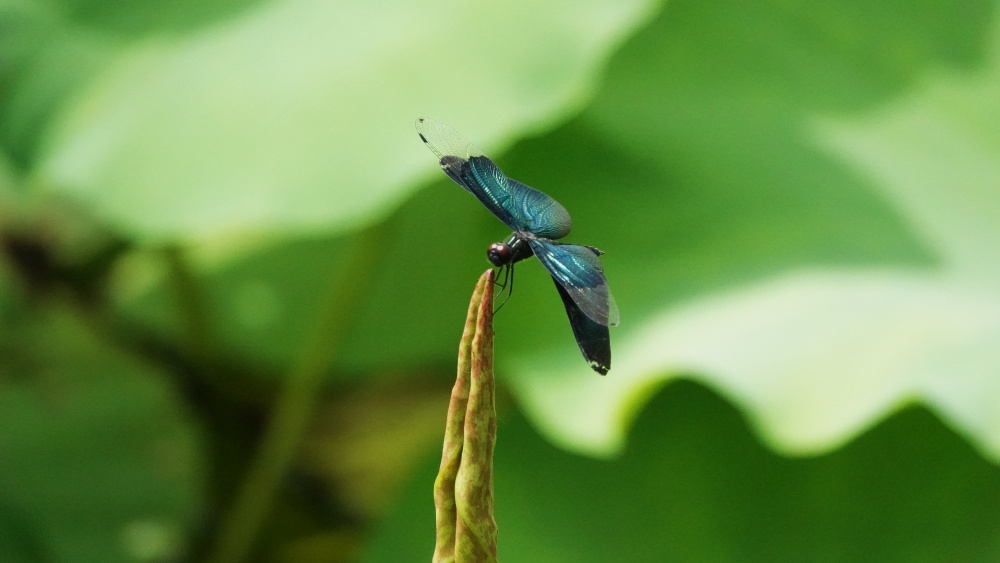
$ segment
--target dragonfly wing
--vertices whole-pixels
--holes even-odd
[[[482,152],[456,131],[448,126],[425,118],[418,118],[414,124],[421,139],[434,154],[438,157],[440,166],[446,174],[462,187],[476,196],[475,190],[462,178],[464,167],[468,175],[467,165],[469,157],[484,156]]]
[[[531,239],[529,243],[534,254],[555,280],[584,314],[596,323],[606,326],[617,326],[619,322],[619,313],[617,305],[608,287],[602,265],[598,257],[602,253],[594,247],[578,245],[561,244],[545,240]]]
[[[482,152],[455,130],[447,125],[425,118],[418,118],[415,123],[416,129],[422,140],[427,144],[429,149],[441,159],[451,155],[464,160],[477,156],[484,156]]]
[[[424,118],[417,118],[416,128],[421,138],[434,154],[438,156],[441,167],[455,182],[474,195],[496,216],[512,230],[530,232],[542,237],[555,239],[564,237],[571,229],[571,219],[564,207],[546,194],[504,175],[498,166],[456,131],[446,125]]]
[[[517,231],[527,231],[541,237],[555,239],[564,237],[571,230],[571,219],[564,207],[549,196],[520,182],[505,176],[496,164],[486,157],[474,157],[469,160],[470,175],[462,178],[472,185],[472,192],[496,215],[511,229]]]
[[[524,229],[541,237],[552,239],[558,239],[564,237],[570,232],[572,225],[571,217],[565,208],[555,200],[546,194],[516,180],[507,178],[510,185],[508,191],[510,198],[507,206],[524,226]]]
[[[609,330],[608,326],[598,323],[582,312],[580,308],[560,282],[553,277],[554,282],[566,309],[570,324],[577,342],[582,354],[590,366],[599,374],[604,375],[609,371],[611,356]]]

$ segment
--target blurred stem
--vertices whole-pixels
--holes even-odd
[[[237,563],[246,559],[271,508],[313,417],[325,371],[339,350],[360,298],[368,287],[383,246],[384,225],[378,224],[354,235],[349,242],[346,254],[333,270],[328,291],[319,309],[316,324],[287,380],[281,395],[275,403],[257,453],[249,468],[228,515],[221,523],[217,542],[206,559],[213,563]]]
[[[243,463],[246,440],[237,439],[242,421],[232,402],[205,399],[206,395],[214,397],[225,396],[226,388],[217,361],[220,352],[214,339],[211,308],[203,287],[195,275],[183,248],[172,244],[161,250],[167,269],[167,283],[179,316],[179,348],[187,358],[179,372],[184,375],[176,381],[200,418],[209,451],[208,479],[209,487],[206,497],[206,515],[214,520],[231,501],[234,491],[232,468]],[[120,339],[127,339],[134,347],[142,337],[136,334],[136,327],[123,327],[108,316],[105,320],[110,330]],[[203,540],[193,542],[193,551],[203,550],[206,544]],[[220,433],[220,426],[228,431]]]
[[[214,375],[212,352],[215,348],[210,322],[210,311],[205,298],[181,247],[174,245],[163,248],[163,254],[168,270],[168,282],[179,306],[181,328],[180,333],[185,338],[184,346],[192,356],[202,373],[210,377]]]
[[[497,561],[497,528],[494,516],[493,455],[496,434],[495,385],[493,375],[493,269],[481,275],[473,294],[459,350],[457,379],[453,389],[447,418],[441,464],[434,486],[436,517],[436,542],[433,563],[484,563]]]

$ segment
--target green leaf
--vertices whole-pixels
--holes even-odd
[[[496,502],[501,561],[542,563],[628,561],[768,562],[918,561],[930,563],[955,560],[989,562],[1000,556],[1000,533],[994,523],[1000,506],[1000,469],[982,458],[924,408],[911,408],[896,414],[839,451],[808,459],[788,459],[760,445],[735,407],[699,385],[680,380],[659,391],[637,419],[627,447],[616,460],[583,458],[554,447],[514,412],[501,412],[496,454]],[[385,524],[379,530],[362,560],[372,562],[419,561],[433,545],[433,508],[426,491],[437,461],[428,450],[427,467],[418,474]]]
[[[997,213],[992,202],[993,107],[989,4],[976,4],[967,15],[955,15],[944,3],[928,1],[918,7],[896,2],[892,19],[861,6],[797,4],[764,14],[737,7],[676,2],[611,60],[607,77],[585,114],[546,136],[523,141],[498,160],[506,173],[550,194],[572,211],[575,228],[566,241],[599,246],[624,322],[612,332],[613,360],[609,378],[595,378],[581,359],[548,276],[533,260],[518,265],[517,294],[496,318],[498,378],[510,382],[534,422],[560,445],[599,456],[620,452],[628,427],[650,392],[672,377],[692,371],[741,405],[774,446],[793,452],[820,451],[842,443],[898,405],[913,400],[928,400],[988,451],[994,451],[987,384],[996,367],[991,350],[995,296],[988,283]],[[399,207],[389,220],[390,242],[353,326],[335,374],[386,373],[405,365],[450,366],[468,281],[479,272],[487,243],[507,236],[504,228],[469,195],[443,179]],[[314,274],[339,255],[340,240],[299,240],[243,256],[211,271],[210,289],[228,345],[271,366],[284,366],[307,328],[322,279]],[[966,180],[949,186],[950,202],[932,188],[940,177]],[[964,376],[925,382],[927,371],[950,372],[964,368]],[[968,348],[951,338],[944,327],[960,330]],[[399,310],[408,312],[388,326],[380,320]],[[935,150],[941,138],[962,149]],[[832,400],[823,409],[812,408],[826,393]],[[769,29],[769,42],[761,42],[759,29]],[[911,310],[927,316],[916,325]],[[479,145],[478,133],[462,130]]]
[[[0,432],[0,480],[5,484],[0,493],[1,553],[13,546],[25,561],[150,561],[180,555],[198,513],[199,460],[191,420],[160,374],[152,373],[93,338],[76,319],[53,311],[20,309],[2,312],[3,339],[0,343]]]
[[[183,34],[153,35],[129,43],[86,87],[80,88],[52,122],[42,144],[36,180],[54,190],[74,196],[126,232],[144,240],[202,240],[225,234],[256,232],[302,233],[343,231],[381,217],[412,192],[417,174],[430,175],[434,163],[422,150],[411,127],[415,116],[432,115],[460,127],[490,149],[520,131],[561,118],[579,106],[589,94],[597,66],[611,46],[654,7],[652,0],[481,4],[384,2],[379,5],[301,1],[258,3],[233,18]]]
[[[1000,150],[1000,110],[995,102],[1000,98],[1000,29],[999,25],[994,31],[988,65],[972,74],[937,71],[925,76],[919,87],[898,102],[870,114],[845,118],[826,116],[818,121],[817,139],[833,153],[864,172],[905,215],[951,276],[993,288],[1000,282],[1000,255],[996,251],[996,244],[1000,239],[1000,163],[996,156]]]
[[[1000,459],[1000,436],[994,406],[1000,398],[1000,292],[996,291],[1000,240],[1000,170],[993,155],[1000,154],[997,95],[1000,82],[999,31],[968,20],[933,21],[931,15],[900,5],[910,15],[884,27],[865,21],[866,9],[858,6],[790,6],[810,33],[774,14],[767,45],[737,30],[721,44],[717,34],[747,14],[719,14],[716,8],[675,3],[664,15],[665,21],[641,35],[613,62],[608,84],[581,119],[629,150],[646,174],[637,177],[671,194],[654,200],[626,185],[649,209],[615,221],[635,228],[647,245],[632,265],[616,266],[615,257],[627,253],[600,242],[623,319],[608,380],[586,379],[582,368],[541,351],[518,358],[515,387],[529,414],[552,439],[568,448],[603,456],[621,451],[629,423],[652,389],[681,373],[693,373],[742,406],[771,445],[785,452],[820,452],[839,445],[902,404],[918,400],[938,410],[993,459]],[[888,37],[886,47],[871,56],[892,71],[874,75],[851,56],[853,45],[869,41],[865,34]],[[639,63],[655,44],[663,55],[660,66],[640,69]],[[786,56],[804,51],[823,65],[800,67]],[[842,36],[829,29],[832,12],[855,34]],[[705,51],[698,68],[690,68],[692,44]],[[652,85],[650,76],[670,76],[670,83]],[[766,72],[746,72],[752,58]]]
[[[623,358],[612,381],[552,379],[525,366],[524,379],[517,379],[523,402],[542,427],[568,448],[599,452],[618,451],[632,414],[664,374],[695,373],[743,406],[770,444],[789,453],[813,453],[836,447],[901,404],[919,398],[937,406],[995,457],[999,447],[994,404],[1000,387],[995,381],[1000,359],[1000,295],[963,288],[925,276],[899,273],[817,271],[792,275],[664,312],[660,317],[649,319],[617,352]]]

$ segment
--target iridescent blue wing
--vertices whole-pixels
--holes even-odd
[[[557,239],[566,236],[571,228],[571,219],[564,207],[547,195],[522,183],[505,176],[497,165],[451,127],[425,118],[418,118],[415,125],[419,135],[432,152],[438,156],[440,165],[446,174],[462,187],[474,195],[496,216],[513,231],[527,231],[546,238]]]
[[[619,313],[617,305],[608,287],[605,275],[599,257],[601,251],[589,246],[562,244],[544,240],[530,239],[529,243],[534,254],[559,285],[563,288],[571,299],[588,318],[603,326],[616,326],[619,322]]]
[[[601,375],[605,375],[609,371],[611,356],[609,330],[608,326],[596,322],[582,312],[580,308],[559,281],[553,278],[554,282],[566,309],[570,324],[577,342],[582,354],[590,366]]]

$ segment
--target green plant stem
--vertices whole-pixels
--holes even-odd
[[[209,377],[214,377],[214,359],[211,354],[216,350],[213,331],[210,322],[211,314],[198,282],[181,247],[171,244],[163,249],[164,260],[167,266],[167,280],[177,303],[180,316],[181,329],[179,332],[184,340],[182,344],[189,352],[203,374]]]
[[[495,563],[497,559],[497,528],[494,516],[493,472],[493,455],[496,433],[495,388],[493,373],[493,270],[488,270],[480,278],[473,293],[459,351],[458,370],[447,418],[441,464],[434,486],[437,534],[433,562],[438,563]]]
[[[222,523],[218,539],[207,560],[213,563],[237,563],[245,560],[271,507],[313,417],[324,372],[338,352],[361,295],[368,286],[383,245],[383,225],[378,225],[354,235],[345,256],[331,277],[331,283],[316,325],[295,366],[288,376],[284,390],[276,402],[257,454],[251,465],[229,513]]]

